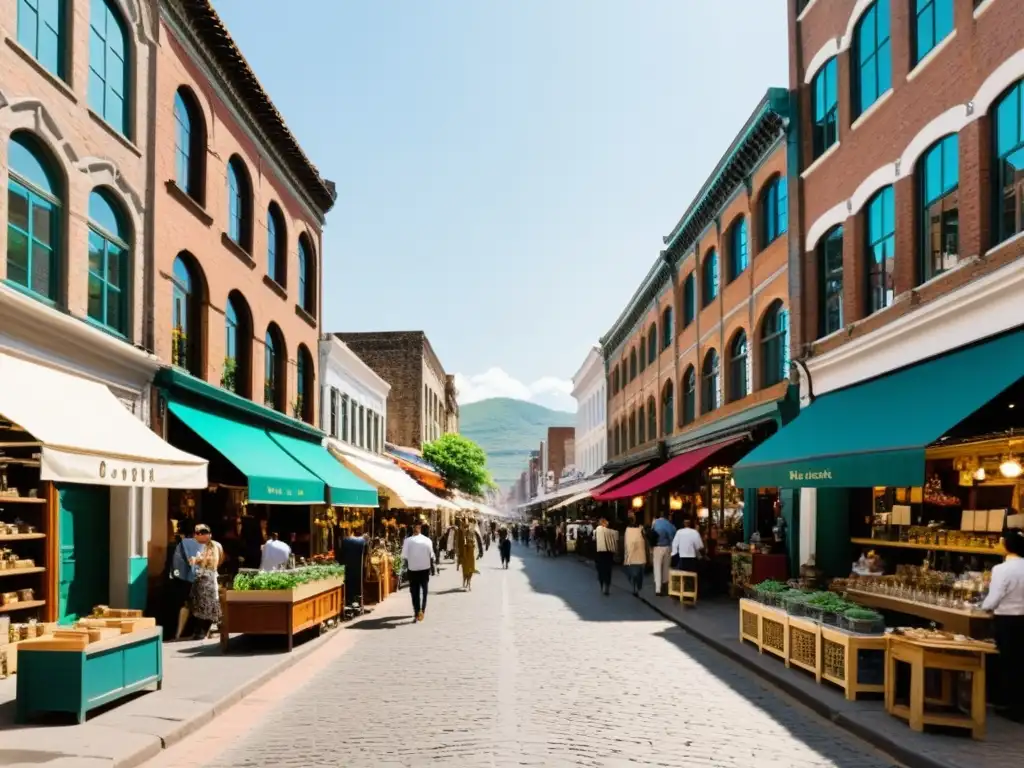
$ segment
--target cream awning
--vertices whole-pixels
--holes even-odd
[[[368,482],[387,491],[389,495],[389,506],[395,508],[450,509],[459,509],[456,505],[435,495],[418,483],[392,461],[386,458],[351,446],[332,438],[328,438],[327,444],[331,453],[347,467]]]
[[[113,486],[196,489],[207,487],[207,461],[171,446],[132,414],[105,385],[0,352],[0,415],[27,432],[40,446],[42,480]]]

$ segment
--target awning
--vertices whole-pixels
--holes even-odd
[[[606,475],[599,476],[590,478],[561,489],[545,499],[545,501],[568,498],[575,501],[590,497],[593,489],[601,485],[610,478]],[[561,508],[574,501],[566,500],[559,503],[550,508],[548,511],[553,511]]]
[[[446,487],[442,476],[420,456],[416,454],[410,449],[406,449],[388,444],[386,448],[386,455],[396,463],[400,468],[416,477],[419,481],[432,488],[444,491]]]
[[[197,489],[207,487],[207,461],[171,446],[132,414],[104,384],[0,353],[0,415],[24,430],[40,443],[41,480],[114,486]]]
[[[630,480],[646,470],[651,465],[648,463],[643,463],[618,474],[592,490],[591,495],[595,498],[602,494],[606,493]]]
[[[592,494],[590,490],[586,490],[577,493],[564,500],[550,508],[550,511],[558,510],[583,500],[592,498]]]
[[[334,439],[328,438],[328,447],[332,454],[354,472],[368,482],[386,490],[389,495],[389,507],[396,508],[445,509],[457,509],[456,505],[435,495],[420,485],[392,461],[385,457],[369,453]]]
[[[629,482],[595,496],[598,501],[607,501],[623,499],[644,494],[698,466],[720,450],[741,440],[745,436],[735,436],[676,456],[657,468]]]
[[[378,507],[378,493],[376,487],[363,480],[341,464],[323,445],[274,432],[268,431],[271,439],[287,452],[292,457],[324,482],[329,490],[329,501],[331,505],[346,507]]]
[[[325,500],[325,482],[297,461],[276,443],[264,429],[230,419],[174,401],[168,404],[169,410],[188,427],[246,476],[248,480],[248,500],[252,503],[281,504],[322,504]]]
[[[925,482],[925,451],[929,445],[1024,376],[1024,330],[1018,330],[817,398],[789,424],[752,451],[734,467],[734,481],[738,487],[919,487]]]

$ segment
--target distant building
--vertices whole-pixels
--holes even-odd
[[[607,392],[604,362],[600,346],[596,345],[591,348],[580,368],[574,376],[572,396],[577,402],[577,409],[574,444],[574,463],[577,470],[585,476],[593,475],[601,469],[607,460],[607,439],[606,418]]]
[[[387,428],[387,404],[391,385],[375,372],[346,344],[335,336],[327,336],[319,342],[319,369],[321,373],[321,401],[320,427],[329,435],[341,441],[374,453],[383,453]]]
[[[574,463],[573,447],[575,432],[575,427],[549,427],[547,433],[547,439],[542,442],[543,460],[543,468],[547,491],[556,490],[562,477],[563,470]]]

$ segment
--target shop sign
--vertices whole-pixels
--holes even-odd
[[[100,460],[97,470],[97,474],[99,478],[112,484],[117,483],[130,483],[141,485],[152,484],[156,482],[155,467],[146,465],[124,465],[114,461]]]
[[[825,470],[807,471],[789,470],[789,481],[803,481],[832,480],[833,478],[830,468]]]
[[[268,496],[273,496],[283,498],[300,497],[304,497],[304,490],[300,488],[295,490],[278,487],[267,486],[265,490]]]

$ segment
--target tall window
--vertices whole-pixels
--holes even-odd
[[[172,364],[186,370],[192,374],[201,378],[203,374],[200,353],[202,341],[201,305],[202,299],[201,282],[198,278],[194,261],[190,255],[183,253],[176,257],[172,271],[172,343],[171,354]]]
[[[694,272],[690,272],[684,280],[683,289],[683,327],[686,328],[694,321],[696,312],[696,288]]]
[[[720,370],[718,353],[713,349],[706,354],[702,369],[701,413],[705,414],[712,412],[720,406]]]
[[[635,347],[630,351],[629,366],[629,381],[632,382],[636,378],[637,372],[637,351]]]
[[[921,235],[922,268],[920,278],[922,282],[953,268],[959,263],[959,225],[958,192],[959,172],[958,135],[952,134],[942,139],[930,148],[918,163],[919,182]]]
[[[237,310],[229,296],[225,312],[225,349],[224,372],[222,379],[222,385],[233,392],[237,383],[235,376],[239,345],[238,330],[239,320]]]
[[[653,323],[649,326],[647,341],[647,348],[648,364],[653,364],[657,358],[658,348],[657,323]]]
[[[268,205],[267,216],[267,275],[281,286],[286,286],[287,244],[287,237],[286,226],[280,209],[275,202]]]
[[[703,307],[707,307],[717,298],[719,289],[719,269],[718,256],[716,251],[712,249],[705,256],[702,269],[702,289]]]
[[[637,417],[637,411],[635,410],[630,414],[629,427],[629,448],[634,448],[637,444],[637,428],[638,424]]]
[[[663,310],[662,317],[662,350],[664,351],[672,346],[673,330],[672,306],[668,306]]]
[[[681,387],[682,391],[682,399],[681,418],[682,426],[685,426],[693,422],[696,416],[696,371],[691,364],[684,374]]]
[[[296,358],[297,367],[296,380],[296,401],[294,405],[294,416],[308,423],[314,423],[314,373],[311,355],[305,345],[299,345]]]
[[[916,23],[914,29],[914,64],[918,63],[954,30],[954,0],[915,0]]]
[[[645,337],[641,337],[639,348],[639,370],[641,373],[645,370],[647,363],[647,340]]]
[[[247,171],[241,159],[236,155],[229,160],[227,168],[228,190],[228,234],[231,240],[248,252],[251,248],[251,214],[252,196]]]
[[[341,425],[341,439],[345,442],[349,442],[349,398],[347,394],[343,394],[341,397],[341,407],[340,411]]]
[[[1021,114],[1024,107],[1024,81],[1018,81],[996,103],[993,122],[994,134],[993,140],[994,160],[992,167],[996,169],[993,178],[995,185],[993,199],[997,213],[994,241],[999,243],[1024,230],[1024,119]]]
[[[112,0],[91,0],[90,7],[89,67],[88,98],[89,107],[119,133],[129,136],[129,88],[130,78],[128,54],[129,36],[123,19]]]
[[[789,377],[789,322],[788,313],[781,301],[775,301],[768,309],[762,322],[761,335],[761,375],[762,387],[768,388]]]
[[[778,175],[769,185],[763,194],[761,205],[762,235],[761,248],[765,248],[788,230],[788,199],[787,178]]]
[[[747,225],[745,217],[740,217],[731,227],[729,233],[729,281],[734,280],[746,270],[749,262]]]
[[[613,368],[611,386],[612,396],[617,395],[620,387],[620,379],[619,366],[617,365]]]
[[[236,290],[229,293],[225,311],[225,356],[222,369],[221,386],[244,397],[250,397],[252,376],[251,365],[252,331],[251,315],[247,304],[241,293]]]
[[[618,456],[621,450],[620,441],[620,433],[619,426],[617,423],[613,426],[612,433],[612,438],[611,438],[613,445],[612,447],[613,455]]]
[[[812,131],[813,157],[817,158],[837,142],[839,137],[838,128],[837,59],[833,57],[814,75],[811,85],[813,126]]]
[[[264,404],[281,412],[286,412],[286,399],[285,362],[286,356],[283,339],[277,327],[272,324],[268,329],[265,336],[264,377]]]
[[[853,83],[853,100],[854,118],[863,113],[891,88],[890,4],[889,0],[875,0],[874,4],[862,14],[856,25],[851,59],[854,68]]]
[[[819,327],[820,336],[825,336],[841,329],[844,324],[843,299],[843,227],[839,226],[831,230],[823,239],[818,248],[821,287],[820,294],[821,298]]]
[[[882,188],[868,203],[866,221],[868,260],[867,278],[868,282],[868,314],[873,313],[891,305],[894,297],[894,283],[895,219],[893,186]]]
[[[106,190],[94,190],[89,197],[89,225],[88,316],[106,328],[124,337],[129,335],[129,311],[131,297],[129,228],[120,207]]]
[[[52,304],[58,300],[59,286],[59,243],[61,212],[61,184],[50,155],[31,134],[19,131],[12,134],[8,146],[9,181],[8,188],[7,280]]]
[[[358,444],[360,448],[365,448],[366,428],[365,407],[359,404],[358,413],[359,439]]]
[[[17,39],[19,44],[33,56],[47,71],[61,79],[66,79],[65,64],[65,49],[67,44],[65,19],[67,14],[64,0],[17,0]]]
[[[736,333],[730,346],[729,373],[729,401],[735,401],[746,397],[749,392],[748,381],[748,347],[746,333],[742,329]]]
[[[665,384],[662,391],[661,400],[662,415],[661,422],[662,437],[667,437],[672,434],[674,426],[674,389],[672,381],[668,380]]]
[[[174,104],[175,136],[176,183],[179,188],[200,204],[204,203],[205,163],[205,127],[201,111],[193,95],[188,89],[181,87],[176,91]]]
[[[329,405],[329,432],[331,436],[337,438],[339,433],[338,430],[338,392],[336,388],[331,387],[329,391],[330,404]]]
[[[652,396],[648,398],[647,407],[647,431],[649,440],[656,440],[658,437],[658,424],[655,398]]]
[[[299,237],[298,248],[299,288],[300,306],[309,314],[315,316],[316,312],[316,266],[312,249],[305,235]]]
[[[638,409],[637,423],[638,431],[638,444],[643,444],[646,440],[646,428],[645,409],[642,404]]]

